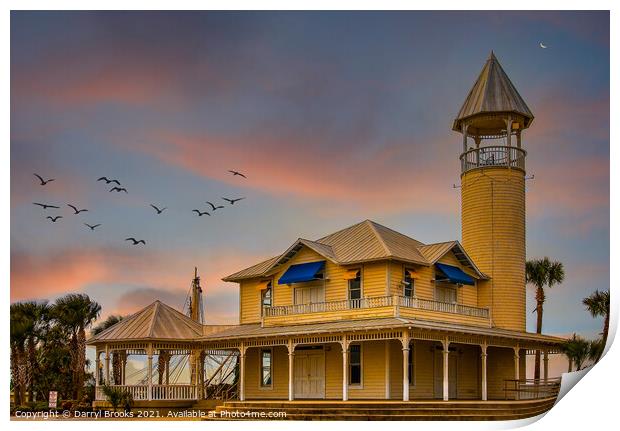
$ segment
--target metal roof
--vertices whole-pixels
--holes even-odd
[[[320,323],[280,326],[273,326],[263,327],[259,324],[245,324],[222,331],[210,334],[201,338],[201,341],[216,341],[236,339],[251,339],[267,337],[286,336],[326,333],[363,331],[386,329],[396,329],[400,328],[433,330],[522,340],[536,342],[559,343],[566,341],[561,338],[547,335],[494,328],[483,327],[443,322],[438,322],[416,319],[393,317],[356,320],[348,320]]]
[[[528,127],[534,117],[527,105],[516,89],[496,58],[492,51],[478,78],[464,102],[453,124],[453,130],[457,131],[461,131],[462,120],[478,114],[489,113],[517,113],[526,118],[525,127]]]
[[[365,220],[352,226],[343,229],[314,241],[300,238],[281,255],[267,260],[223,278],[224,281],[239,281],[244,279],[267,276],[274,272],[276,268],[290,260],[304,245],[333,262],[340,265],[347,265],[388,259],[429,266],[448,252],[454,250],[457,257],[462,263],[476,271],[481,278],[487,278],[478,269],[457,241],[427,245],[412,238],[370,220]]]
[[[148,306],[89,339],[87,343],[92,344],[105,341],[140,340],[191,340],[203,336],[203,325],[162,302],[158,300]]]

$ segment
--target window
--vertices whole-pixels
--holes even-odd
[[[348,294],[350,302],[350,306],[353,308],[359,308],[361,305],[362,292],[361,289],[361,271],[358,271],[355,278],[349,280],[348,285]]]
[[[261,382],[260,387],[272,387],[272,349],[262,349],[261,352]]]
[[[261,311],[263,315],[264,313],[265,308],[273,306],[272,305],[272,284],[270,281],[267,285],[266,289],[262,290],[261,293]]]
[[[405,270],[404,283],[403,296],[409,298],[413,297],[414,295],[414,278],[413,278],[411,273],[409,270]]]
[[[349,385],[361,385],[362,370],[361,355],[361,345],[357,344],[349,345]]]
[[[448,303],[457,303],[457,291],[456,287],[442,285],[437,285],[435,291],[436,301]]]

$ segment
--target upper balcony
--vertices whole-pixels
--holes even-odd
[[[490,316],[489,309],[411,297],[397,296],[388,296],[368,297],[357,299],[268,307],[264,308],[263,324],[267,326],[286,324],[314,323],[347,319],[351,320],[368,318],[395,317],[420,318],[421,319],[490,327]]]
[[[461,172],[462,174],[471,170],[479,168],[498,167],[507,167],[519,169],[525,171],[525,165],[526,151],[521,148],[513,146],[486,146],[472,149],[461,154],[460,158],[461,162]]]

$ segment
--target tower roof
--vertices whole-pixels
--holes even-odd
[[[464,102],[453,124],[453,130],[457,131],[461,131],[463,120],[480,114],[499,113],[515,113],[523,117],[523,128],[528,128],[534,117],[527,105],[514,86],[492,51],[475,83]]]

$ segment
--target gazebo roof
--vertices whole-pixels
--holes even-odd
[[[189,341],[198,337],[202,336],[202,325],[173,308],[157,300],[148,306],[89,339],[88,344],[117,341],[158,340],[182,340]]]
[[[524,117],[525,121],[524,127],[527,128],[534,117],[527,105],[499,63],[493,52],[491,52],[476,82],[470,91],[459,112],[453,124],[453,130],[457,131],[461,131],[462,120],[479,114],[500,113],[515,113]]]

